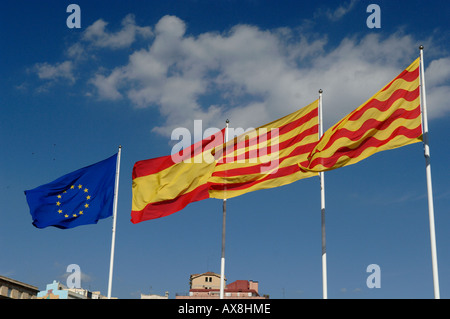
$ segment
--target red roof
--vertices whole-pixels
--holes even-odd
[[[245,280],[237,280],[233,282],[229,284],[228,284],[224,290],[224,292],[228,292],[232,293],[237,292],[250,292],[254,295],[259,296],[258,292],[257,291],[253,289],[249,290],[249,281]],[[188,291],[193,292],[204,292],[215,291],[219,291],[219,289],[191,289]]]

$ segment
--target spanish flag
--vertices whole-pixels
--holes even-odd
[[[282,118],[239,135],[224,144],[220,154],[215,153],[217,164],[209,180],[210,186],[209,194],[211,198],[225,199],[235,197],[253,191],[277,187],[291,183],[301,179],[318,175],[314,172],[306,172],[301,170],[297,164],[307,161],[307,157],[318,141],[318,99],[316,101],[305,107]]]
[[[223,137],[224,129],[206,138],[174,154],[166,156],[139,161],[134,164],[132,175],[132,203],[131,222],[135,224],[147,220],[163,217],[174,213],[182,209],[190,203],[209,198],[208,188],[209,186],[208,180],[214,170],[216,162],[211,154],[215,147],[223,144]]]
[[[413,143],[422,141],[421,111],[420,106],[419,68],[420,58],[417,58],[413,63],[371,98],[324,133],[317,144],[308,156],[308,162],[299,164],[302,169],[317,172],[326,171],[357,163],[377,152],[393,149]]]

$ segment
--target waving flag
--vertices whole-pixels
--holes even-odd
[[[38,228],[44,228],[48,226],[52,226],[63,229],[89,224],[95,224],[100,219],[106,218],[112,215],[113,211],[113,204],[117,155],[117,153],[109,158],[102,161],[80,169],[65,175],[48,184],[42,185],[34,189],[25,191],[26,198],[28,203],[33,221],[33,225]]]
[[[210,197],[222,199],[230,198],[261,189],[272,188],[288,184],[301,179],[317,175],[317,173],[301,171],[297,163],[305,162],[307,157],[318,141],[318,100],[297,111],[282,118],[240,135],[224,144],[221,154],[215,154],[217,161],[216,167],[210,179]]]
[[[163,217],[174,213],[182,209],[190,203],[209,198],[208,189],[209,185],[208,180],[214,170],[215,165],[215,161],[211,154],[211,152],[215,145],[223,145],[223,135],[224,129],[205,139],[194,144],[176,154],[139,161],[135,163],[132,174],[132,205],[131,220],[133,224],[148,220]]]
[[[359,162],[377,152],[387,150],[422,141],[419,77],[419,70],[420,58],[418,58],[411,65],[371,98],[323,134],[321,138],[308,157],[308,164],[300,163],[300,167],[306,170],[318,172],[330,170]]]

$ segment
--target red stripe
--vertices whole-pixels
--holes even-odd
[[[362,142],[357,148],[353,149],[346,147],[342,147],[337,150],[334,155],[328,158],[316,158],[310,163],[309,167],[312,168],[320,164],[327,168],[333,167],[339,159],[343,156],[347,156],[350,158],[356,158],[361,155],[364,150],[370,147],[378,148],[386,144],[390,141],[397,136],[402,135],[408,138],[412,139],[420,137],[422,133],[421,124],[417,128],[413,129],[409,129],[402,126],[395,129],[391,135],[385,140],[381,141],[372,136],[369,137]]]
[[[266,166],[268,166],[270,162],[268,163],[256,163],[254,165],[247,167],[243,167],[239,168],[231,169],[224,171],[213,172],[212,176],[223,177],[229,177],[246,175],[262,173],[262,169]],[[291,153],[284,157],[279,160],[279,165],[285,160],[289,158],[298,156],[304,154],[309,154],[313,150],[316,145],[316,142],[311,143],[299,146],[292,151]]]
[[[415,80],[419,77],[419,67],[418,65],[416,69],[411,71],[405,70],[401,73],[393,80],[387,85],[386,85],[382,91],[384,91],[388,89],[396,80],[401,79],[402,79],[408,82],[411,82]]]
[[[133,168],[132,175],[132,180],[138,177],[143,176],[154,174],[167,168],[175,164],[174,163],[170,155],[166,156],[144,160],[139,161],[135,163]]]
[[[307,137],[311,135],[318,134],[318,124],[312,127],[307,129],[296,135],[278,144],[278,151],[282,152],[281,151],[295,144],[300,142]],[[245,160],[256,159],[261,156],[259,153],[259,148],[255,150],[250,150],[238,155],[231,156],[227,156],[227,157],[218,161],[217,166],[238,161],[239,160]],[[267,146],[267,155],[270,155],[269,151],[277,150],[276,145]]]
[[[271,129],[274,129],[278,127],[269,127],[270,123],[260,128],[267,128],[268,132],[263,133],[255,136],[255,137],[244,140],[237,143],[237,137],[234,138],[234,142],[233,147],[229,147],[229,149],[225,150],[224,154],[228,155],[236,150],[248,147],[250,145],[255,145],[258,141],[270,139]],[[300,118],[279,127],[278,128],[278,135],[280,136],[289,132],[297,128],[303,124],[316,117],[318,117],[318,108],[315,108]],[[267,136],[269,133],[269,139]]]
[[[207,183],[200,186],[188,193],[182,195],[174,199],[170,200],[147,204],[145,208],[140,211],[131,211],[131,222],[134,224],[144,221],[158,218],[167,216],[179,211],[186,207],[189,203],[209,198],[209,184]]]
[[[239,190],[246,189],[250,187],[269,180],[291,175],[300,171],[298,164],[295,164],[287,167],[279,168],[276,173],[267,175],[264,179],[256,180],[251,182],[235,183],[230,184],[218,183],[212,183],[210,187],[211,190],[221,191],[225,190]]]
[[[192,158],[194,156],[199,154],[203,151],[211,149],[213,147],[223,144],[223,136],[225,129],[222,130],[178,152],[178,156],[170,155],[139,161],[134,164],[132,175],[132,179],[157,173],[172,166],[172,165],[176,164],[173,160],[173,158],[181,158],[180,162],[186,159]]]
[[[360,128],[356,131],[351,131],[347,129],[343,128],[338,130],[333,133],[326,145],[322,150],[326,150],[339,139],[344,137],[348,138],[353,141],[358,140],[366,132],[371,129],[376,129],[380,131],[387,129],[395,120],[401,118],[408,119],[412,119],[416,118],[420,116],[420,106],[417,106],[416,108],[410,111],[407,111],[403,109],[397,109],[389,118],[384,121],[379,121],[375,119],[370,119],[366,120]]]
[[[405,99],[406,101],[410,102],[414,100],[418,97],[420,92],[419,87],[418,87],[412,91],[408,91],[403,89],[399,89],[393,92],[389,98],[384,101],[380,101],[376,99],[372,99],[369,101],[360,109],[352,112],[348,118],[350,120],[354,121],[358,119],[370,108],[374,108],[382,112],[384,112],[390,108],[395,102],[401,98]],[[343,119],[333,126],[332,130],[339,126],[341,122],[345,120],[348,117],[344,117]]]

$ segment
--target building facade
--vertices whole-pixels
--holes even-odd
[[[37,287],[27,284],[21,282],[4,276],[0,276],[0,299],[36,299],[37,293],[40,291]]]
[[[166,291],[164,296],[155,294],[142,294],[141,292],[141,299],[169,299],[169,293],[170,292]]]
[[[220,275],[210,272],[201,274],[195,274],[190,276],[190,289],[188,295],[176,295],[176,299],[220,299]],[[268,296],[260,296],[258,291],[259,285],[257,281],[247,280],[237,280],[227,285],[224,289],[224,299],[268,299]]]
[[[97,291],[92,292],[88,290],[80,288],[69,288],[57,281],[53,281],[53,283],[46,285],[46,290],[37,293],[37,299],[105,299],[108,297],[103,296]]]

